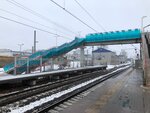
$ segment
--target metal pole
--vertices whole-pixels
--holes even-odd
[[[34,54],[36,51],[36,30],[34,30]]]
[[[144,18],[148,17],[147,16],[143,16],[141,19],[141,31],[144,32],[143,23]]]

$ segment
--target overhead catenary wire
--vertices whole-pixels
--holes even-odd
[[[0,11],[2,11],[9,14],[13,15],[22,19],[33,23],[38,24],[41,26],[48,28],[52,30],[54,30],[54,29],[48,26],[44,25],[40,23],[27,18],[21,16],[6,10],[0,8]],[[60,32],[64,34],[63,32],[59,31]],[[67,33],[67,35],[68,35],[68,34]]]
[[[72,16],[82,23],[89,28],[96,32],[99,32],[96,30],[92,27],[86,23],[76,16],[69,11],[67,10],[56,2],[52,0],[49,0],[59,7]]]
[[[81,9],[85,11],[90,18],[99,26],[102,30],[106,32],[105,28],[100,24],[99,25],[99,21],[98,23],[95,18],[82,6],[77,0],[73,0],[81,7]]]
[[[55,33],[50,32],[46,30],[36,27],[23,23],[9,18],[2,16],[0,16],[0,18],[10,21],[11,21],[18,24],[28,27],[39,30],[40,31],[42,31],[56,36],[64,38],[71,40],[70,38],[67,38],[63,36],[59,35]]]
[[[11,0],[9,0],[5,0],[8,2],[26,11],[40,18],[53,24],[54,25],[55,25],[61,28],[62,29],[63,29],[73,34],[78,35],[76,33],[69,29],[59,24],[44,16],[40,14],[35,11],[30,9],[31,8],[28,8],[23,5],[19,3],[14,0],[9,1]]]
[[[40,23],[27,18],[21,16],[6,10],[0,8],[0,10],[7,13],[15,16],[23,19],[27,21],[29,21],[33,23],[41,25],[41,26],[46,27],[52,29],[51,27],[44,25]]]

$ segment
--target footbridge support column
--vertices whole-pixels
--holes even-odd
[[[84,51],[84,46],[80,47],[80,66],[83,67],[85,66],[85,62],[84,64],[85,60]]]
[[[149,86],[150,86],[150,33],[143,33],[142,36],[142,52],[143,56],[142,54],[143,58],[143,69],[144,73],[143,77],[144,83],[143,81],[144,85]]]

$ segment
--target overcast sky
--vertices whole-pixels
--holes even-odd
[[[45,30],[50,32],[57,33],[73,40],[75,36],[80,34],[83,38],[87,33],[94,33],[94,31],[90,29],[74,18],[58,7],[53,3],[49,0],[14,0],[17,2],[37,12],[45,17],[51,20],[47,21],[36,16],[12,4],[7,1],[14,1],[12,0],[0,0],[0,15],[14,20],[34,26]],[[108,31],[125,30],[139,28],[141,27],[141,17],[146,15],[148,17],[144,19],[144,25],[150,24],[150,0],[76,0],[81,4],[98,22],[100,24]],[[32,48],[33,44],[33,33],[34,29],[17,24],[4,19],[0,18],[0,50],[5,48],[15,50],[19,50],[18,43],[23,43],[24,45],[22,49],[24,50]],[[99,32],[104,32],[98,25],[94,23],[91,19],[78,5],[74,0],[65,0],[65,8],[71,12]],[[48,33],[37,30],[37,41],[38,39],[37,49],[45,49],[50,48],[56,46],[56,37]],[[122,48],[129,52],[129,56],[134,56],[135,51],[133,46],[129,45],[120,45],[118,46],[109,46],[109,49],[113,50],[119,53]],[[7,13],[1,10],[5,10],[36,22],[40,23],[41,25],[31,22],[22,19],[13,15]],[[60,45],[66,42],[69,42],[70,40],[60,37],[59,37],[57,42],[59,46]],[[64,0],[54,0],[62,6],[64,7]],[[58,24],[68,29],[68,30],[62,28],[51,23],[50,21],[53,21]],[[139,48],[136,44],[135,46]]]

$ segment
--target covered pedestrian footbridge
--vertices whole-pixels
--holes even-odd
[[[24,72],[28,73],[32,70],[47,62],[51,58],[55,58],[64,54],[65,54],[70,51],[77,48],[81,48],[81,66],[85,66],[83,65],[84,55],[84,46],[88,46],[105,45],[124,44],[142,43],[142,50],[144,77],[144,83],[150,85],[150,33],[142,33],[139,29],[135,29],[133,30],[126,30],[112,32],[96,33],[89,34],[87,35],[83,38],[77,38],[77,37],[72,41],[68,43],[64,43],[64,44],[59,46],[56,48],[52,48],[47,50],[41,51],[39,51],[33,54],[23,61],[23,60],[21,61],[17,60],[16,63],[6,64],[8,65],[4,66],[4,70],[8,73],[14,74],[13,73],[15,72],[16,74],[20,74]],[[41,60],[42,59],[44,60]]]

